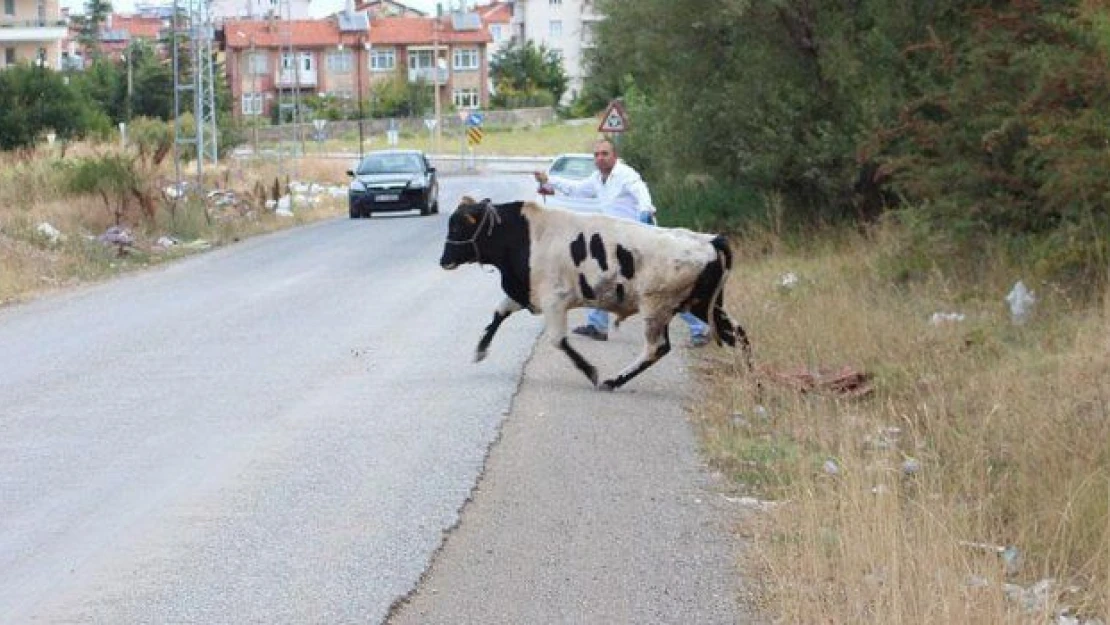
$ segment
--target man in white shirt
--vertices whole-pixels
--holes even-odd
[[[646,184],[634,169],[618,159],[618,152],[615,144],[609,139],[602,139],[595,144],[594,159],[598,170],[587,178],[577,182],[565,181],[551,182],[545,172],[537,171],[533,173],[540,185],[539,194],[552,195],[557,192],[572,197],[591,197],[600,199],[602,213],[610,216],[635,220],[652,225],[656,224],[654,207]],[[603,341],[608,339],[609,316],[604,310],[590,309],[587,315],[587,324],[573,329],[574,333]],[[709,343],[709,329],[706,323],[689,313],[680,313],[691,329],[691,346],[699,347]]]

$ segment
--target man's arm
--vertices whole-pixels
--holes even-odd
[[[541,186],[540,191],[541,194],[550,195],[556,192],[573,197],[597,197],[598,193],[596,180],[598,176],[596,173],[585,179],[577,182],[565,181],[551,181],[545,172],[535,171],[534,176]]]

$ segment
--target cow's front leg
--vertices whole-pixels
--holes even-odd
[[[598,376],[596,368],[590,363],[576,350],[572,347],[567,339],[567,310],[563,305],[545,306],[545,322],[548,339],[552,345],[566,353],[578,369],[583,372],[596,388],[598,382]]]
[[[515,312],[519,311],[522,307],[513,299],[506,297],[494,312],[492,321],[485,329],[483,334],[475,351],[474,362],[481,362],[488,354],[488,350],[493,338],[502,322],[509,316]]]
[[[653,316],[646,316],[644,321],[645,325],[644,335],[645,339],[645,345],[639,357],[622,371],[614,378],[604,381],[600,388],[604,390],[614,390],[638,375],[655,363],[670,351],[671,347],[669,337],[668,324],[673,315],[660,313]]]

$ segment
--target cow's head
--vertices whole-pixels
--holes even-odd
[[[459,205],[449,219],[447,236],[440,264],[444,269],[451,270],[462,264],[482,261],[481,254],[482,240],[488,237],[499,218],[495,208],[489,199],[478,201],[469,196],[462,196]]]

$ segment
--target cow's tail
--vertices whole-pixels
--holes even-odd
[[[738,339],[744,352],[747,366],[750,371],[753,367],[751,345],[745,331],[739,324],[735,324],[724,310],[724,287],[732,267],[733,259],[732,252],[725,236],[717,235],[711,242],[717,253],[717,258],[721,268],[719,278],[710,301],[710,313],[707,320],[710,326],[710,331],[719,345],[723,343],[734,347]]]
[[[706,317],[710,327],[711,334],[719,344],[735,345],[735,332],[732,324],[723,308],[724,286],[727,280],[732,264],[732,252],[725,237],[718,235],[712,239],[711,243],[716,252],[719,271],[709,303],[709,313]]]

